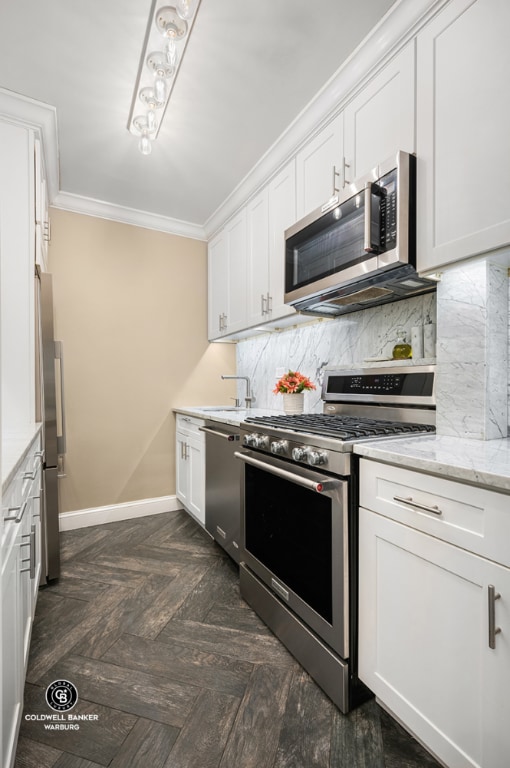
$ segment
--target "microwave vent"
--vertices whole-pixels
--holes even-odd
[[[340,306],[346,306],[355,303],[371,302],[388,296],[394,292],[387,288],[375,286],[372,286],[344,296],[328,300],[328,303],[336,304]]]

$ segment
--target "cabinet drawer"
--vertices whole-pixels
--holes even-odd
[[[360,502],[361,506],[501,564],[510,566],[510,552],[507,544],[510,539],[510,499],[508,495],[374,461],[363,459],[360,463]]]
[[[181,414],[177,414],[176,419],[176,430],[183,431],[188,434],[194,434],[202,436],[204,434],[199,431],[199,428],[205,425],[205,421],[202,419],[186,415]]]

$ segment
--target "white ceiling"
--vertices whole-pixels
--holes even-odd
[[[57,111],[61,191],[113,204],[203,225],[396,0],[254,0],[202,0],[161,130],[150,156],[142,156],[126,126],[151,0],[5,0],[0,10],[0,86],[54,106]]]

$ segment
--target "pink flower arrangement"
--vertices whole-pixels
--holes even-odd
[[[276,384],[273,393],[278,394],[278,393],[293,394],[300,393],[304,390],[311,390],[316,389],[316,387],[309,378],[296,371],[289,370],[288,373],[281,377]]]

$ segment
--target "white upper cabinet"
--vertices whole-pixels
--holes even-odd
[[[249,325],[266,321],[268,317],[269,289],[269,213],[268,190],[266,186],[247,204],[247,247],[248,313],[247,320]]]
[[[270,255],[269,268],[269,294],[268,309],[271,319],[277,319],[290,315],[296,315],[295,309],[284,303],[284,294],[285,290],[284,279],[285,253],[285,230],[296,222],[296,165],[294,159],[287,164],[269,184],[268,191],[269,221],[269,251]]]
[[[208,247],[209,301],[208,313],[209,339],[216,339],[246,327],[247,321],[246,299],[247,295],[247,273],[246,268],[247,252],[246,209],[244,206],[210,242]]]
[[[0,121],[0,228],[1,352],[2,430],[15,430],[35,420],[35,352],[34,293],[34,263],[35,223],[34,200],[34,135],[31,129],[13,123]]]
[[[43,271],[47,271],[48,248],[48,244],[50,237],[50,226],[48,206],[47,188],[41,143],[37,137],[34,143],[35,195],[35,263],[40,266]]]
[[[507,42],[510,25],[510,3],[499,0],[453,0],[418,35],[417,147],[418,217],[418,269],[425,272],[455,261],[507,245],[510,241],[510,154],[508,147],[510,132],[510,102],[508,98],[508,73],[510,69],[510,47]]]
[[[348,181],[352,181],[367,173],[378,164],[400,151],[415,152],[415,44],[413,40],[379,72],[347,105],[344,112],[344,143],[345,171]]]
[[[209,339],[219,338],[223,335],[226,323],[228,301],[227,294],[227,263],[226,238],[223,229],[210,242],[208,248],[208,335]]]
[[[337,187],[343,184],[344,175],[343,160],[343,114],[339,114],[305,145],[297,155],[296,162],[297,220],[301,218],[322,205],[334,195]]]

